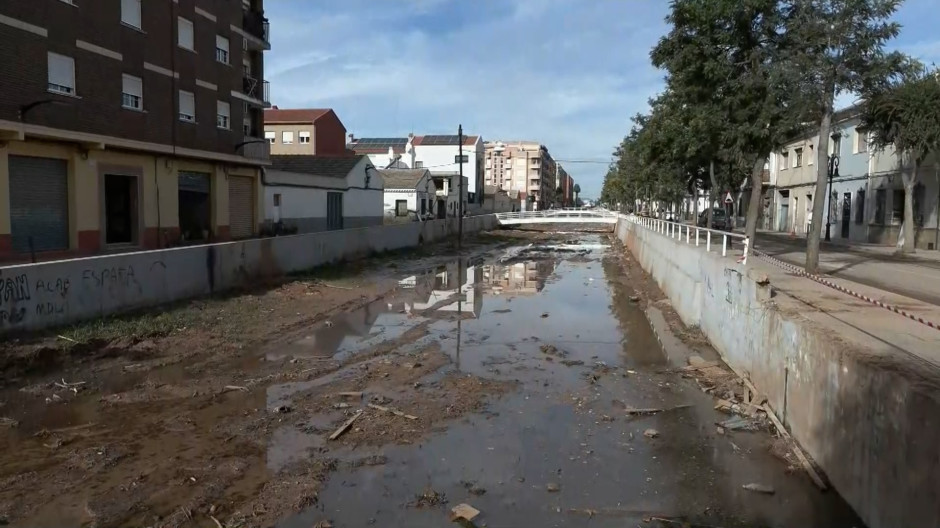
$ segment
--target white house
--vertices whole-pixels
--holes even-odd
[[[405,138],[356,138],[351,136],[347,147],[358,154],[367,155],[377,168],[403,168],[428,169],[437,183],[438,194],[448,197],[447,215],[456,214],[459,182],[458,176],[461,170],[459,155],[461,150],[458,135],[434,135],[416,136],[412,134]],[[465,179],[464,192],[465,212],[468,208],[475,208],[484,202],[483,173],[485,152],[482,137],[469,135],[463,137],[463,162],[462,171]]]
[[[381,225],[383,221],[383,179],[366,156],[327,157],[298,155],[271,156],[272,166],[265,171],[263,178],[265,223],[269,229],[301,233]]]
[[[435,184],[428,169],[378,169],[384,180],[384,215],[389,216],[397,216],[404,217],[414,213],[421,218],[437,215],[438,210],[443,207],[443,200],[440,201],[441,205],[437,205],[438,201]]]

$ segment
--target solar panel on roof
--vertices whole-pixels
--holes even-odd
[[[424,145],[459,145],[458,136],[457,135],[427,135],[422,137],[421,144]]]
[[[357,145],[367,146],[384,145],[403,145],[407,143],[407,138],[362,138],[356,141]]]

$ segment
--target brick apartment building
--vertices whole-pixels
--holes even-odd
[[[269,146],[262,138],[264,107],[269,106],[262,53],[270,48],[262,0],[32,0],[0,2],[0,260],[26,260],[32,252],[38,259],[111,250],[161,247],[198,241],[249,237],[257,233],[261,217],[260,167],[269,163]]]
[[[485,184],[495,186],[508,192],[515,191],[526,197],[526,210],[545,209],[553,205],[555,198],[557,173],[555,161],[545,146],[537,142],[525,141],[485,142]]]
[[[331,157],[355,156],[355,152],[346,149],[346,128],[332,109],[283,109],[273,108],[264,111],[264,138],[271,144],[271,155],[307,155]]]

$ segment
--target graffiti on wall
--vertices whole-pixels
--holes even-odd
[[[52,323],[68,319],[70,304],[79,301],[79,296],[87,303],[102,296],[119,297],[143,293],[143,289],[133,265],[122,266],[90,267],[75,273],[64,273],[60,276],[49,277],[49,273],[33,271],[6,273],[0,268],[0,330],[15,328],[19,326],[43,326],[42,321],[47,320]],[[156,265],[164,271],[166,266],[161,260],[151,263],[151,272]]]

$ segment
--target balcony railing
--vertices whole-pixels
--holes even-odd
[[[263,81],[262,86],[263,84],[262,96],[263,94],[262,100],[266,107],[270,107],[270,81]]]
[[[260,39],[266,43],[269,42],[269,23],[262,13],[251,10],[247,10],[243,12],[243,27],[244,31]]]
[[[245,136],[244,139],[245,143],[241,148],[241,154],[246,158],[267,162],[270,161],[270,143],[266,140],[257,137]]]

